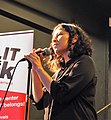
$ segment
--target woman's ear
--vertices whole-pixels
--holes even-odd
[[[75,34],[74,38],[72,39],[72,43],[73,45],[76,41],[77,43],[78,38],[78,34]]]

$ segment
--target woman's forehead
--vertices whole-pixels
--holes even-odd
[[[54,29],[52,34],[53,34],[57,33],[61,31],[65,31],[65,29],[61,26],[59,26]]]

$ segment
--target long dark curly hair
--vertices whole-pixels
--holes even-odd
[[[53,34],[58,27],[63,27],[69,34],[68,47],[69,51],[70,51],[68,56],[70,57],[68,58],[72,58],[71,59],[84,54],[85,55],[92,56],[92,44],[91,40],[87,34],[82,28],[75,24],[64,23],[60,23],[62,24],[58,24],[57,27],[56,25],[52,33]],[[58,68],[65,65],[64,58],[60,57],[62,56],[57,57],[54,53],[53,49],[51,46],[51,50],[52,52],[50,58],[47,63],[51,71],[55,71],[54,69]],[[77,36],[78,34],[78,39],[74,44],[73,50],[71,47],[72,45],[72,40],[76,34]]]

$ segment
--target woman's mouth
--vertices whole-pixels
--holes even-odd
[[[53,44],[53,48],[56,48],[57,46],[57,44]]]

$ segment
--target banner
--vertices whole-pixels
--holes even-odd
[[[34,31],[32,30],[28,30],[26,31],[20,31],[14,32],[0,33],[0,108],[2,103],[2,102],[12,75],[14,70],[15,65],[16,67],[17,62],[23,58],[24,58],[24,54],[26,54],[32,50],[33,48],[33,37]],[[26,99],[27,86],[28,72],[28,62],[26,61],[22,62],[21,62],[18,64],[16,69],[11,83],[6,97],[2,108],[0,112],[0,120],[24,120],[25,118]]]

